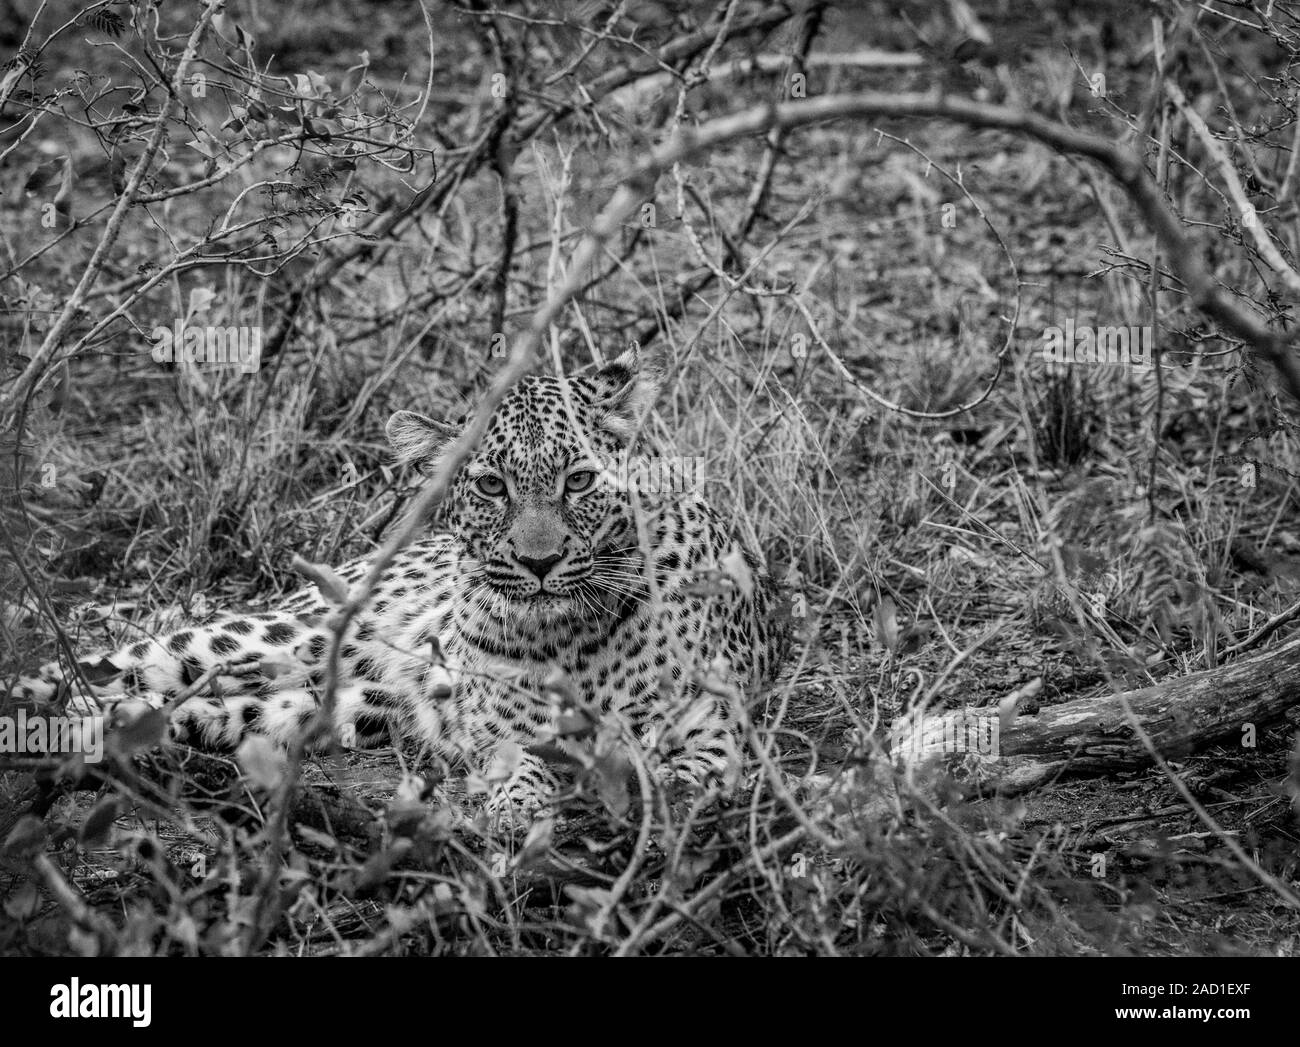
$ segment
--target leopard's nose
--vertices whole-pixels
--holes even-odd
[[[539,557],[520,555],[515,556],[518,562],[529,569],[540,581],[544,580],[549,570],[563,558],[563,553],[556,552]]]

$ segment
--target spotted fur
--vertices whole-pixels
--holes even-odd
[[[728,686],[743,694],[773,674],[784,646],[784,633],[773,614],[773,590],[758,558],[695,490],[651,495],[623,485],[608,464],[627,450],[655,392],[655,376],[629,355],[586,377],[527,377],[502,401],[474,455],[459,472],[448,498],[449,528],[410,545],[391,562],[342,641],[335,727],[345,742],[367,745],[405,736],[441,756],[482,771],[509,741],[525,747],[553,738],[565,700],[601,718],[617,717],[652,750],[663,773],[700,785],[721,781],[737,762]],[[207,748],[232,749],[251,731],[287,745],[313,717],[325,685],[331,608],[313,586],[268,613],[236,614],[125,647],[93,665],[117,675],[93,688],[100,705],[135,698],[157,707],[176,697],[217,664],[226,667],[215,681],[170,711],[172,737]],[[409,412],[398,412],[387,428],[399,459],[431,471],[458,430]],[[557,784],[546,764],[527,752],[491,802],[534,810]],[[24,697],[49,700],[58,693],[63,674],[52,664],[19,684]],[[337,571],[350,584],[364,577],[370,562],[360,559]]]

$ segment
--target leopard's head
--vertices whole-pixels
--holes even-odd
[[[488,592],[539,612],[573,613],[609,606],[638,591],[642,583],[633,495],[612,467],[634,438],[658,391],[658,373],[630,351],[598,371],[579,377],[530,376],[522,380],[500,404],[475,452],[458,472],[447,500],[448,519],[469,553],[472,577]],[[461,430],[407,410],[391,417],[386,432],[400,459],[433,472]]]

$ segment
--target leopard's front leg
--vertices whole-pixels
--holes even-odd
[[[542,759],[525,751],[509,778],[492,786],[483,809],[492,823],[507,829],[525,827],[549,807],[553,796],[560,787],[560,781]]]
[[[682,782],[695,789],[728,791],[733,788],[741,765],[735,726],[719,697],[698,691],[688,700],[679,699],[675,710],[666,717],[663,726],[652,725],[642,731],[643,741],[660,756],[656,776],[661,783]]]

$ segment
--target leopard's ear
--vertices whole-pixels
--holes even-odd
[[[386,425],[386,435],[394,450],[398,464],[413,464],[426,472],[434,466],[447,446],[460,433],[457,427],[436,421],[415,412],[403,410],[393,414]]]
[[[630,438],[637,430],[657,399],[663,380],[663,372],[657,360],[648,359],[634,343],[623,354],[596,372],[593,378],[596,390],[596,405],[604,409],[601,426],[624,440]]]

